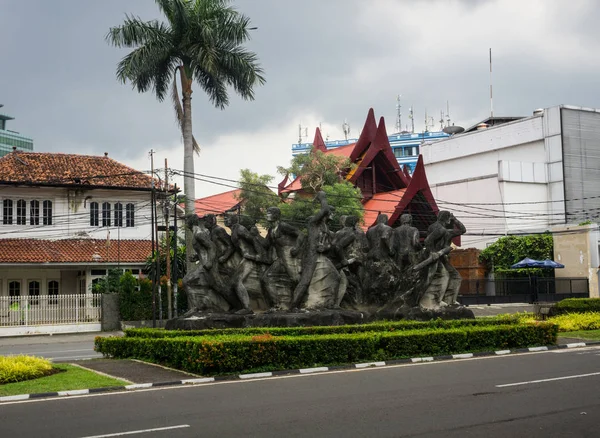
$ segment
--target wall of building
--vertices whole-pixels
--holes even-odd
[[[580,226],[563,226],[552,228],[554,243],[554,260],[566,266],[562,269],[555,269],[555,278],[588,278],[589,284],[590,297],[600,297],[598,282],[600,259],[598,242],[599,238],[598,225],[595,224]],[[570,292],[557,290],[556,292]]]
[[[151,218],[150,199],[150,192],[115,190],[93,189],[39,188],[4,186],[0,196],[0,238],[33,238],[50,239],[71,238],[80,236],[101,239],[106,239],[109,231],[111,240],[122,239],[149,239]],[[30,225],[30,200],[36,200],[40,202],[40,225]],[[12,225],[4,224],[3,199],[9,199],[13,201],[13,212]],[[26,200],[26,220],[24,225],[17,225],[17,211],[16,202],[21,199]],[[43,203],[46,199],[52,201],[52,225],[43,225]],[[105,201],[111,204],[111,226],[102,226],[102,205]],[[114,227],[114,206],[119,201],[123,207],[123,227]],[[92,202],[97,202],[99,206],[99,226],[90,226],[90,207]],[[127,203],[133,203],[135,211],[134,227],[126,227],[126,207]]]

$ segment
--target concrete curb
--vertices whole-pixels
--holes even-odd
[[[268,378],[289,375],[323,373],[342,370],[361,369],[373,367],[381,367],[404,364],[458,360],[480,357],[487,357],[510,355],[564,349],[578,348],[596,345],[600,345],[600,340],[590,342],[583,342],[508,350],[502,350],[482,352],[410,358],[385,361],[360,363],[346,365],[275,371],[199,378],[153,383],[136,384],[89,389],[18,395],[0,397],[0,402],[19,401],[53,397],[62,397],[120,391],[130,391],[167,386],[188,385],[196,385],[223,381],[246,380]]]

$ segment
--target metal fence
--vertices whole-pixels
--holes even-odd
[[[459,300],[463,305],[478,304],[513,303],[554,302],[567,298],[589,298],[589,283],[587,278],[567,278],[527,277],[512,279],[477,279],[463,280],[460,291]]]
[[[0,296],[0,327],[54,325],[77,324],[98,324],[101,320],[101,294],[81,294],[77,295],[61,295],[19,296]]]

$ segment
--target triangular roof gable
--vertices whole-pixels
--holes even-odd
[[[355,183],[364,171],[374,160],[380,153],[384,159],[382,162],[387,169],[387,173],[394,184],[394,189],[406,188],[410,182],[410,178],[404,173],[400,169],[391,147],[388,137],[385,125],[385,121],[382,116],[374,138],[360,162],[354,173],[350,176],[349,181]],[[359,143],[357,142],[356,152]]]
[[[236,208],[242,201],[236,198],[238,197],[242,190],[240,189],[236,189],[228,191],[203,198],[195,199],[195,213],[201,216],[207,214],[222,214]]]
[[[376,135],[378,129],[375,117],[373,108],[370,108],[364,125],[358,140],[355,144],[354,148],[350,156],[350,161],[355,162],[362,156],[374,139]]]
[[[327,148],[325,143],[323,139],[319,128],[317,126],[316,130],[315,135],[313,142],[313,146],[312,151],[319,150],[323,152],[327,152]]]

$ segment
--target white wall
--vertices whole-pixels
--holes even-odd
[[[52,239],[70,238],[82,236],[102,239],[106,239],[108,229],[112,239],[150,239],[150,193],[133,191],[117,190],[71,190],[63,188],[37,188],[4,186],[0,194],[0,238],[29,238]],[[101,227],[102,216],[101,207],[102,202],[110,202],[113,209],[115,203],[119,202],[123,203],[123,227]],[[13,199],[13,225],[3,225],[2,199]],[[20,199],[27,201],[27,218],[25,225],[16,225],[16,202]],[[30,225],[30,200],[40,200],[40,225]],[[90,225],[90,202],[98,202],[100,206],[100,226],[96,227]],[[52,200],[52,225],[43,225],[42,214],[44,200]],[[125,227],[126,212],[125,207],[127,203],[133,203],[135,207],[135,227]],[[111,208],[111,225],[114,225],[114,212]]]

